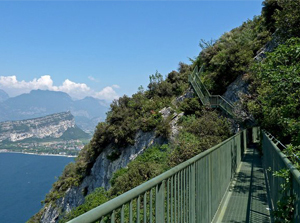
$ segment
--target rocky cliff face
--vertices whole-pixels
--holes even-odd
[[[17,121],[9,121],[0,123],[0,142],[4,141],[4,140],[13,142],[20,141],[25,139],[34,138],[42,139],[47,137],[54,138],[58,138],[63,135],[63,134],[67,129],[75,127],[75,123],[74,118],[70,112],[62,112],[64,113],[59,113],[39,118]]]
[[[115,171],[121,168],[126,167],[128,163],[134,159],[147,148],[154,144],[161,144],[165,141],[162,138],[156,137],[154,132],[145,132],[139,131],[135,137],[135,144],[119,150],[121,153],[118,159],[112,161],[107,158],[114,150],[111,145],[107,146],[104,150],[98,157],[95,163],[92,168],[90,175],[84,178],[83,182],[77,187],[69,188],[64,197],[59,199],[56,203],[55,207],[52,205],[45,207],[42,217],[41,222],[45,223],[49,223],[56,222],[59,217],[60,211],[65,212],[69,212],[73,208],[83,203],[84,199],[83,191],[87,192],[87,194],[91,193],[95,188],[99,187],[103,187],[107,190],[110,186],[109,181]]]

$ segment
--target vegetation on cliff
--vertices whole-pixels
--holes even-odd
[[[285,144],[291,143],[295,146],[300,145],[300,138],[299,134],[300,126],[300,97],[299,99],[300,91],[300,37],[300,1],[268,0],[264,2],[263,14],[266,26],[271,30],[275,31],[274,36],[278,45],[272,52],[266,54],[266,58],[252,65],[251,70],[251,97],[247,98],[248,104],[248,108],[261,126],[271,132]]]
[[[208,89],[214,94],[222,94],[226,91],[226,87],[236,79],[240,75],[247,73],[248,71],[249,64],[253,62],[253,58],[257,53],[270,39],[270,33],[263,24],[263,18],[260,16],[246,22],[245,22],[239,27],[232,30],[222,35],[217,41],[207,42],[203,40],[199,43],[202,50],[194,62],[199,67],[203,67],[202,79]]]

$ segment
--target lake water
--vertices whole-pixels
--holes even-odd
[[[56,181],[56,177],[60,175],[67,164],[74,161],[74,158],[54,156],[45,156],[31,155],[12,153],[0,153],[0,223],[24,223],[33,215],[41,209],[41,201],[44,200],[45,196],[51,188],[52,184]]]

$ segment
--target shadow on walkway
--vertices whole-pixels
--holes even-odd
[[[245,223],[271,223],[268,201],[267,196],[267,191],[265,182],[265,178],[262,165],[261,158],[258,152],[255,147],[251,147],[246,150],[245,156],[241,164],[239,172],[235,174],[234,178],[230,186],[228,194],[229,198],[228,203],[222,207],[223,216],[219,216],[219,220],[216,222]]]

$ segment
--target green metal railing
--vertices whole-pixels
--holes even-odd
[[[265,131],[262,131],[262,145],[264,157],[263,164],[264,162],[264,168],[269,171],[266,171],[267,180],[269,185],[270,196],[273,210],[277,210],[277,202],[284,196],[288,196],[293,195],[295,196],[294,209],[294,222],[300,222],[300,173],[287,157],[281,151],[281,149],[285,149],[285,146],[282,144],[274,137],[269,133]],[[290,172],[292,180],[291,189],[284,194],[282,193],[282,189],[281,185],[284,183],[285,179],[280,177],[273,176],[274,171],[278,171],[282,169],[288,169]]]
[[[202,82],[200,78],[201,68],[198,72],[198,67],[196,66],[193,71],[189,76],[189,79],[188,79],[196,93],[203,105],[209,106],[213,108],[219,108],[221,109],[232,117],[233,117],[234,106],[224,98],[222,96],[218,95],[211,95]]]
[[[240,163],[247,145],[247,133],[245,129],[221,143],[160,175],[139,186],[76,218],[68,222],[71,223],[86,223],[98,221],[103,222],[145,222],[153,222],[160,223],[164,222],[173,223],[177,222],[204,223],[212,221],[227,190],[236,170]]]

